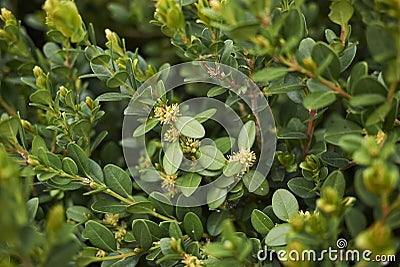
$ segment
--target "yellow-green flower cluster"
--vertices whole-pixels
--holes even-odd
[[[161,174],[161,179],[163,180],[162,184],[162,188],[166,188],[169,192],[170,196],[172,197],[177,193],[177,189],[175,187],[175,182],[177,178],[178,174],[176,173],[172,175],[169,175],[163,172]]]
[[[198,257],[191,255],[193,254],[187,254],[185,253],[181,262],[182,263],[186,266],[184,267],[198,267],[203,266],[202,261],[197,258]]]
[[[156,119],[157,118],[158,118],[161,124],[167,124],[171,123],[176,122],[179,115],[180,115],[179,111],[179,107],[178,104],[167,105],[160,100],[158,102],[160,106],[156,107],[154,111]]]
[[[179,140],[180,133],[176,127],[172,125],[171,125],[164,135],[164,140],[168,142],[175,142]]]
[[[188,138],[185,139],[187,140],[182,140],[181,143],[182,149],[184,153],[192,153],[192,154],[196,153],[196,152],[200,145],[200,141],[196,139]]]
[[[242,164],[243,166],[241,173],[242,174],[243,174],[249,170],[253,165],[256,159],[256,156],[254,152],[250,150],[250,148],[241,147],[239,151],[240,152],[234,152],[233,155],[229,155],[228,157],[228,161],[231,162],[238,162]]]

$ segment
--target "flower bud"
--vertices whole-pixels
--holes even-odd
[[[51,29],[59,31],[63,36],[71,39],[71,42],[75,43],[79,42],[83,40],[85,36],[85,32],[83,28],[83,23],[82,19],[74,2],[69,0],[46,0],[42,8],[46,11],[46,23]]]
[[[385,225],[381,223],[375,223],[356,237],[355,242],[356,247],[364,250],[368,250],[372,251],[375,255],[378,254],[382,254],[386,255],[395,254],[394,246],[393,241],[393,236],[391,230]]]
[[[67,95],[68,91],[69,90],[65,88],[67,87],[61,86],[60,85],[59,91],[61,96],[64,97]]]
[[[55,205],[49,212],[47,218],[47,223],[46,227],[48,231],[54,233],[59,231],[63,225],[65,221],[65,217],[64,210],[63,206],[59,205]]]
[[[93,100],[88,96],[86,96],[85,102],[88,107],[92,110],[94,107]]]
[[[313,72],[315,72],[317,70],[317,66],[313,59],[309,57],[307,58],[302,59],[302,62],[305,68]]]
[[[36,85],[41,89],[47,89],[47,75],[44,74],[43,70],[39,66],[35,66],[33,69],[33,73],[36,79]]]
[[[37,160],[30,157],[29,157],[27,161],[28,164],[32,166],[36,166],[40,165],[40,162]]]
[[[337,192],[334,188],[328,187],[324,189],[322,193],[322,197],[316,201],[317,207],[324,213],[328,215],[335,215],[339,213],[340,211],[341,206],[340,199]]]
[[[4,22],[6,26],[9,25],[13,25],[17,26],[18,25],[17,21],[15,17],[12,13],[12,12],[5,8],[1,8],[1,12],[0,19]]]
[[[8,40],[11,41],[13,40],[13,37],[5,31],[2,29],[0,29],[0,38],[3,38]]]
[[[184,32],[185,30],[185,21],[181,6],[174,0],[159,0],[156,5],[156,7],[155,18],[169,28],[177,31]]]
[[[367,190],[372,193],[377,194],[389,193],[393,191],[395,187],[398,180],[399,174],[397,168],[393,166],[388,164],[381,160],[375,160],[370,167],[366,168],[363,172],[363,178],[364,184]]]
[[[28,121],[23,119],[21,119],[21,124],[23,128],[27,130],[32,132],[33,130],[32,124]]]
[[[302,215],[298,214],[296,216],[292,217],[289,221],[290,224],[293,230],[297,231],[295,232],[299,232],[303,231],[305,225],[305,221]]]
[[[280,152],[282,153],[277,153],[277,157],[279,162],[281,165],[286,167],[291,165],[293,164],[295,159],[295,155],[293,153],[287,152]]]
[[[113,33],[110,29],[106,29],[105,32],[106,38],[108,41],[106,44],[106,45],[110,50],[112,47],[113,52],[121,56],[125,55],[124,54],[124,52],[120,45],[120,39],[118,35],[114,32]]]

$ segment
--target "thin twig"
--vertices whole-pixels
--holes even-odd
[[[8,104],[2,97],[0,94],[0,106],[2,106],[7,113],[12,116],[16,115],[16,111],[9,105]]]
[[[390,84],[389,91],[387,95],[387,101],[390,102],[393,100],[394,94],[395,92],[399,81],[395,80],[397,81],[394,81]]]
[[[305,157],[308,153],[310,146],[314,130],[314,118],[317,113],[317,110],[313,109],[309,111],[309,119],[307,131],[307,138],[304,146],[302,156],[304,160]]]

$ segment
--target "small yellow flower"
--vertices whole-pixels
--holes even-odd
[[[152,163],[150,159],[147,155],[143,155],[139,158],[138,162],[137,169],[141,169],[150,168],[152,165]]]
[[[106,213],[103,219],[104,222],[112,226],[116,226],[118,222],[119,218],[119,214],[112,214]]]
[[[96,257],[101,258],[105,256],[106,254],[107,253],[103,250],[99,249],[96,254]]]
[[[203,266],[203,265],[202,261],[197,258],[197,257],[190,254],[187,254],[185,253],[181,262],[187,267],[198,267]]]
[[[154,111],[156,119],[157,118],[158,118],[161,124],[168,124],[174,122],[176,122],[179,115],[180,115],[179,111],[179,107],[176,103],[169,106],[165,105],[160,99],[158,102],[160,106],[156,107]]]
[[[376,137],[377,142],[379,145],[383,144],[386,140],[387,139],[387,135],[385,134],[386,133],[380,130],[377,134]]]
[[[114,231],[114,235],[115,239],[119,242],[122,242],[127,232],[126,229],[126,225],[125,221],[123,221],[120,223],[122,224],[115,227],[116,231]]]
[[[186,141],[182,140],[181,143],[182,149],[184,153],[192,153],[192,154],[196,153],[196,152],[200,145],[200,141],[196,139],[188,138],[186,138]]]
[[[172,197],[177,193],[177,189],[175,187],[175,182],[178,175],[177,173],[176,173],[172,175],[167,175],[166,173],[162,172],[161,175],[161,179],[163,180],[162,184],[162,188],[166,188],[169,192],[171,197]]]
[[[175,141],[179,140],[180,133],[176,127],[172,125],[170,127],[164,135],[164,137],[165,141],[172,142],[177,142]]]
[[[228,156],[228,161],[231,162],[238,162],[242,164],[243,166],[243,170],[242,168],[241,174],[243,174],[249,170],[253,165],[256,159],[256,156],[254,152],[250,150],[250,148],[241,147],[239,151],[240,152],[234,152],[233,155]]]

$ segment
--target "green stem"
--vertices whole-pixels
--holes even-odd
[[[295,71],[299,72],[311,78],[318,80],[318,81],[332,90],[336,93],[339,94],[347,99],[351,99],[353,97],[343,90],[340,86],[332,84],[331,82],[319,76],[318,77],[312,72],[306,69],[305,69],[301,66],[293,59],[292,60],[278,59],[281,62],[286,65],[291,69]]]
[[[106,261],[119,259],[126,258],[138,255],[139,253],[132,251],[134,252],[122,253],[118,255],[116,255],[101,257],[100,257],[93,261],[95,262]]]
[[[53,173],[57,173],[62,177],[69,178],[73,180],[77,180],[86,184],[90,184],[91,189],[97,189],[102,187],[102,185],[98,183],[93,181],[94,180],[90,177],[82,177],[78,175],[72,175],[62,170],[56,170],[52,168],[48,167],[46,167],[42,170]],[[100,191],[111,196],[127,204],[131,205],[135,203],[134,199],[129,199],[124,197],[112,190],[108,188],[103,191]],[[175,218],[171,218],[158,213],[156,211],[152,211],[150,214],[155,217],[165,221],[176,221],[176,219]]]
[[[348,28],[348,24],[346,23],[342,25],[341,29],[341,33],[340,37],[343,47],[345,47],[346,41],[346,37]]]
[[[135,201],[131,200],[128,199],[122,196],[108,188],[103,192],[109,195],[114,197],[123,202],[130,205],[135,203]]]
[[[154,211],[153,212],[149,214],[154,215],[152,216],[156,217],[165,221],[176,221],[175,219],[171,218],[168,217],[158,213]]]

